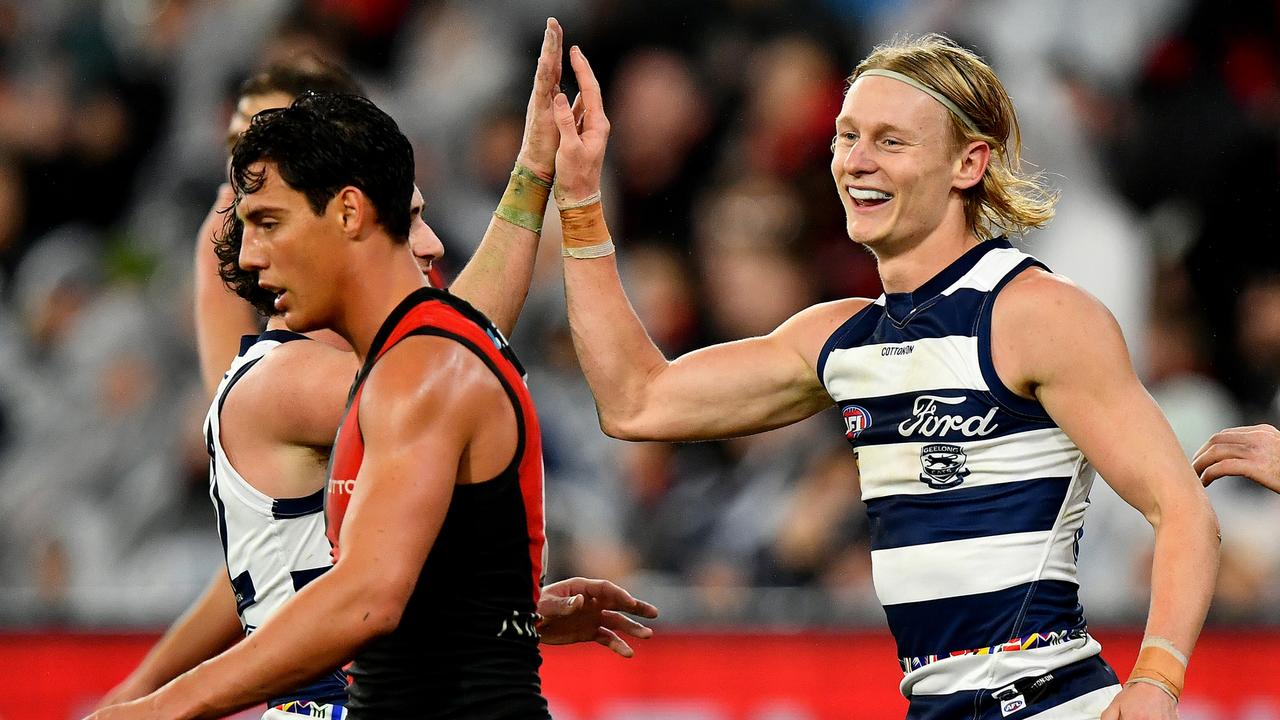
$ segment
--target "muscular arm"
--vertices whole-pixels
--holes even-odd
[[[1167,421],[1133,371],[1120,329],[1105,307],[1067,281],[1034,269],[1014,280],[997,299],[993,324],[996,367],[1001,377],[1019,394],[1032,393],[1117,493],[1146,517],[1156,531],[1147,635],[1165,638],[1189,657],[1201,630],[1214,586],[1218,560],[1218,529],[1215,515],[1197,477],[1187,461]],[[1149,686],[1133,686],[1125,692],[1160,693]]]
[[[258,333],[258,324],[252,307],[228,289],[218,275],[218,262],[213,249],[214,234],[221,228],[225,216],[219,211],[229,207],[235,196],[229,185],[224,184],[220,187],[217,199],[207,215],[198,233],[194,253],[193,287],[194,291],[194,321],[201,376],[208,397],[212,397],[225,371],[238,352],[240,336]]]
[[[512,333],[528,293],[538,247],[539,234],[494,216],[475,253],[450,287],[452,293],[467,301],[487,316],[505,336]],[[527,111],[524,137],[517,161],[548,182],[554,177],[556,149],[559,139],[551,109],[553,97],[557,91],[561,73],[562,29],[552,18],[547,25]]]
[[[152,692],[193,667],[225,650],[244,636],[236,608],[234,594],[225,571],[221,569],[216,572],[203,593],[192,605],[168,630],[131,674],[104,697],[101,706],[129,701]]]
[[[797,421],[832,404],[815,373],[816,357],[825,338],[866,301],[852,300],[816,306],[793,317],[769,335],[706,348],[669,362],[648,336],[622,289],[614,255],[591,259],[565,258],[565,280],[568,311],[574,346],[597,403],[602,429],[612,436],[634,440],[692,440],[729,437],[768,430]],[[562,94],[555,99],[556,123],[560,133],[556,201],[573,205],[598,194],[609,125],[605,116],[599,83],[582,53],[574,48],[570,58],[582,92],[580,110],[576,114]]]
[[[819,412],[832,402],[815,373],[816,361],[822,341],[866,301],[839,301],[810,308],[794,316],[769,335],[706,347],[669,362],[649,337],[625,295],[613,256],[597,259],[565,259],[566,298],[573,341],[582,368],[596,400],[602,429],[611,436],[631,440],[695,440],[730,437],[759,432],[787,425]]]
[[[447,511],[463,455],[485,413],[504,395],[493,376],[469,351],[449,341],[436,338],[408,338],[387,354],[366,382],[359,414],[366,444],[364,458],[342,528],[342,552],[333,569],[311,583],[250,636],[229,651],[187,673],[144,701],[158,718],[217,718],[296,686],[348,660],[368,641],[395,629]]]

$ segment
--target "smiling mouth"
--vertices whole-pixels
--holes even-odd
[[[870,208],[877,207],[886,203],[893,199],[894,195],[879,190],[848,187],[847,191],[856,206],[862,208]]]

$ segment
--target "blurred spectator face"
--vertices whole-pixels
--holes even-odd
[[[746,144],[747,159],[752,169],[786,178],[805,168],[812,161],[821,157],[822,141],[829,136],[831,116],[836,110],[835,92],[842,84],[833,61],[815,42],[800,37],[775,41],[754,54],[749,66]]]
[[[641,245],[629,250],[626,260],[626,288],[638,315],[656,344],[667,353],[678,353],[689,347],[696,333],[697,319],[692,285],[686,269],[671,248]]]
[[[513,115],[503,111],[486,118],[472,139],[469,161],[474,173],[480,183],[488,187],[501,188],[505,187],[509,177],[512,159],[518,155],[523,138],[524,122],[523,115]]]
[[[1240,354],[1251,371],[1272,379],[1280,379],[1280,275],[1252,282],[1239,297],[1239,329],[1238,338]]]
[[[16,166],[4,158],[0,156],[0,257],[4,256],[10,247],[18,240],[24,226],[25,218],[25,190],[22,178]]]
[[[881,77],[863,77],[852,83],[837,119],[831,170],[847,219],[846,231],[851,239],[871,249],[911,247],[939,227],[948,209],[953,206],[963,215],[962,199],[958,193],[952,194],[953,177],[950,122],[945,108],[929,95],[897,80]],[[854,198],[853,193],[874,193],[866,199]]]
[[[698,245],[711,318],[720,336],[734,339],[766,334],[796,312],[810,304],[811,292],[800,265],[790,252],[804,218],[800,202],[788,185],[770,178],[740,180],[699,208]]]
[[[705,133],[708,111],[701,92],[686,61],[674,52],[654,49],[635,53],[627,58],[619,71],[614,84],[612,118],[614,145],[624,181],[633,188],[650,191],[668,184],[679,171],[688,152]]]
[[[248,126],[254,115],[268,109],[284,108],[291,104],[293,97],[287,93],[279,92],[273,92],[260,95],[247,95],[240,98],[229,124],[226,141],[227,149],[229,153]]]

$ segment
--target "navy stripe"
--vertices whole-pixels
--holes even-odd
[[[1046,711],[1085,694],[1120,683],[1115,673],[1098,655],[1045,673],[1038,672],[1015,681],[1016,694],[1021,694],[1027,703],[1025,707],[1006,716],[1001,711],[1001,704],[992,694],[1001,688],[983,690],[968,690],[946,695],[912,695],[906,720],[1001,720],[1027,718]]]
[[[877,397],[849,399],[838,401],[842,414],[847,407],[858,406],[869,414],[870,422],[853,441],[854,446],[880,445],[904,443],[959,443],[1000,438],[1036,430],[1052,429],[1058,426],[1047,418],[1034,419],[1008,412],[980,390],[957,388],[938,388]]]
[[[902,324],[894,322],[886,307],[885,318],[870,336],[856,345],[905,342],[914,340],[954,336],[973,337],[976,333],[976,318],[988,293],[974,288],[960,288],[949,295],[939,297],[912,314],[909,322]]]
[[[914,657],[981,648],[1005,643],[1013,638],[1034,632],[1084,629],[1085,622],[1076,584],[1064,581],[1042,580],[992,592],[884,606],[888,624],[897,643],[899,657]]]
[[[214,504],[218,533],[224,556],[224,563],[228,561],[228,533],[226,521],[226,509],[219,493],[214,464],[211,460],[210,467],[210,494]]]
[[[940,272],[912,292],[886,294],[886,307],[901,325],[913,321],[913,316],[929,306],[931,301],[973,269],[984,256],[992,251],[1000,249],[1011,249],[1013,245],[1006,239],[1002,237],[987,241],[983,241],[968,250]]]
[[[226,399],[234,385],[253,367],[263,358],[259,357],[247,362],[240,367],[226,384],[217,400],[218,406],[218,414],[219,418]]]
[[[894,495],[871,500],[866,503],[872,550],[879,550],[1016,533],[1046,531],[1053,528],[1071,483],[1071,477],[1039,479],[976,487],[965,487],[940,493],[921,495]]]
[[[323,510],[324,498],[327,488],[322,488],[314,493],[307,496],[291,498],[281,498],[273,499],[272,506],[272,514],[274,519],[288,519],[301,517],[321,512]]]
[[[992,319],[996,297],[1008,283],[1026,269],[1037,267],[1048,271],[1047,267],[1034,258],[1028,257],[1021,262],[1000,281],[987,296],[987,302],[979,311],[977,319],[978,357],[982,374],[992,397],[1003,406],[1013,412],[1037,418],[1049,418],[1048,414],[1039,402],[1021,397],[1006,387],[996,371],[992,355]]]
[[[836,349],[856,346],[860,344],[858,340],[867,336],[875,330],[877,324],[883,320],[883,308],[873,303],[855,313],[831,334],[820,351],[816,365],[816,372],[819,379],[825,386],[824,375],[826,362],[831,352]]]
[[[331,569],[332,565],[327,565],[309,569],[289,571],[295,591],[299,591],[305,586]]]

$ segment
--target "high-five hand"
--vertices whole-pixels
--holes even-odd
[[[548,181],[555,175],[555,165],[560,137],[553,111],[553,100],[560,92],[559,85],[562,73],[562,49],[563,31],[556,18],[548,18],[527,111],[522,145],[517,161]]]
[[[565,94],[557,93],[554,99],[555,120],[560,136],[559,148],[556,154],[556,182],[553,192],[558,205],[575,204],[599,193],[604,154],[611,125],[604,112],[602,97],[599,83],[581,49],[574,45],[570,51],[570,59],[581,93],[573,108]]]

